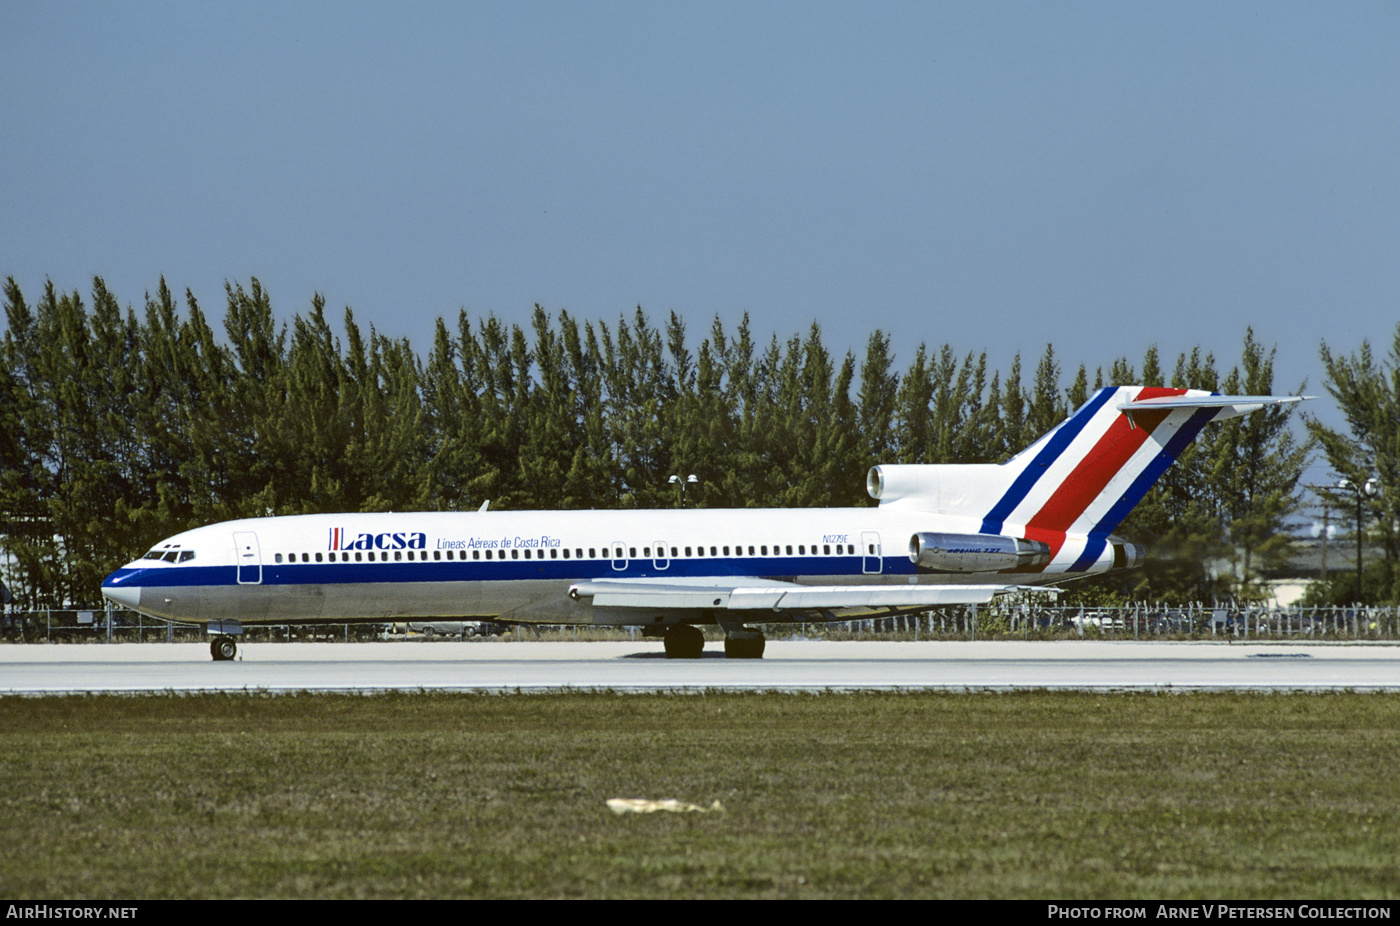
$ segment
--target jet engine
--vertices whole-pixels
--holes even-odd
[[[919,567],[942,572],[993,572],[1042,565],[1050,561],[1050,547],[1043,542],[998,535],[931,533],[915,533],[909,541],[909,558]]]
[[[1108,541],[1114,555],[1113,569],[1136,568],[1144,562],[1146,555],[1145,548],[1138,544],[1127,542],[1116,536],[1109,536]]]

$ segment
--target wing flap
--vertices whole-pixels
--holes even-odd
[[[916,607],[987,603],[997,594],[1021,587],[1000,585],[897,585],[811,586],[756,580],[742,580],[730,586],[713,585],[699,586],[601,580],[577,583],[569,589],[570,598],[590,598],[595,607],[616,608],[752,610],[807,610],[849,608]]]
[[[737,588],[731,593],[729,608],[735,610],[788,610],[933,606],[963,604],[979,604],[989,602],[997,594],[1011,587],[996,585],[933,586],[909,585],[866,585],[862,586],[824,586],[796,587],[790,590],[763,588]]]

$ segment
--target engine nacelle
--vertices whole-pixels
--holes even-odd
[[[1113,569],[1135,568],[1143,564],[1146,557],[1145,548],[1139,544],[1127,542],[1116,536],[1111,536],[1108,541],[1113,553]]]
[[[939,496],[940,467],[926,464],[881,464],[871,468],[867,475],[867,491],[872,498],[883,503],[888,503],[904,498],[922,498],[936,503]]]
[[[931,533],[916,533],[910,538],[909,557],[919,567],[944,572],[994,572],[1043,565],[1049,562],[1051,554],[1049,545],[1043,542],[998,535]]]

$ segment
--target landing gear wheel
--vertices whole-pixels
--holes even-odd
[[[667,659],[696,659],[701,658],[704,645],[704,635],[698,628],[688,625],[679,625],[666,630],[664,637],[664,646]]]
[[[725,640],[725,653],[727,658],[736,659],[762,659],[765,647],[765,638],[761,633],[750,636],[727,636]]]
[[[236,657],[237,651],[236,641],[232,637],[226,636],[215,636],[211,642],[210,646],[212,658],[216,661],[231,661]]]

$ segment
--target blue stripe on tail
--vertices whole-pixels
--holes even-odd
[[[1105,387],[1076,413],[1059,427],[1036,456],[1021,472],[1008,490],[984,517],[981,529],[983,533],[1000,534],[1006,517],[1021,503],[1051,463],[1055,461],[1082,431],[1108,400],[1111,395],[1117,392],[1118,387]]]
[[[1071,567],[1070,572],[1087,570],[1104,552],[1107,537],[1142,499],[1147,492],[1208,423],[1219,413],[1220,408],[1204,408],[1193,413],[1118,500],[1089,532],[1089,541],[1083,554]]]

